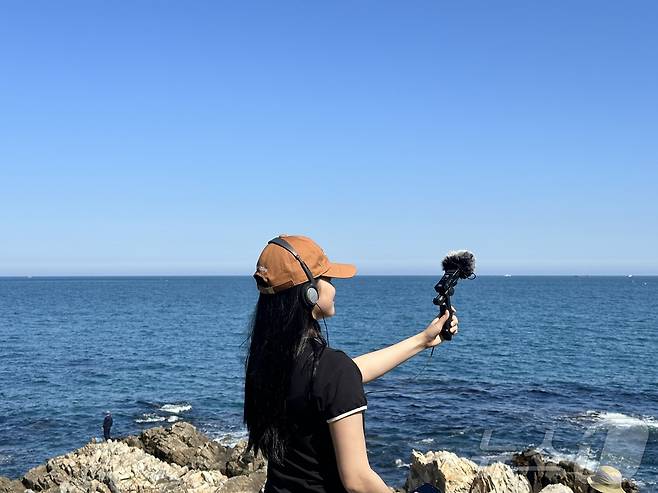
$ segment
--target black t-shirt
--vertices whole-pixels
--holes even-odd
[[[268,463],[267,480],[264,493],[299,493],[304,492],[329,493],[341,493],[346,492],[339,477],[333,445],[328,424],[350,415],[361,412],[363,417],[365,430],[365,417],[363,412],[367,407],[360,370],[350,357],[343,352],[328,347],[323,350],[317,361],[316,372],[312,387],[310,384],[313,364],[313,352],[311,344],[307,344],[292,373],[290,387],[287,398],[287,415],[291,428],[291,435],[287,450],[282,464]]]

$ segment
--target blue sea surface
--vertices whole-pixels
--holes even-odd
[[[411,450],[449,450],[482,464],[510,458],[511,454],[534,445],[559,458],[572,458],[592,468],[599,463],[613,465],[640,481],[641,491],[658,492],[658,277],[510,277],[486,276],[460,283],[453,299],[460,319],[460,335],[438,347],[432,359],[426,350],[367,387],[366,435],[371,466],[392,486],[405,481]],[[115,435],[138,433],[145,428],[185,419],[210,436],[231,443],[246,435],[242,422],[243,378],[248,323],[258,295],[252,277],[0,278],[0,475],[17,477],[51,457],[71,451],[102,435],[103,412],[113,411]],[[336,316],[328,320],[330,344],[354,357],[393,344],[422,330],[437,312],[432,302],[437,276],[361,276],[336,282]]]

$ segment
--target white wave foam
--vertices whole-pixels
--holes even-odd
[[[498,462],[506,463],[510,461],[510,460],[516,452],[508,451],[502,451],[498,453],[479,455],[474,456],[468,458],[480,466],[485,467],[491,464]]]
[[[0,464],[7,464],[11,462],[12,458],[12,456],[10,455],[0,454]]]
[[[166,404],[159,408],[160,411],[166,412],[174,414],[178,414],[182,412],[188,411],[192,409],[192,406],[188,404]]]
[[[143,414],[141,418],[135,419],[136,424],[137,423],[146,423],[161,422],[166,420],[166,418],[161,416],[156,415],[156,414],[149,413],[147,414]]]
[[[410,467],[410,465],[409,463],[405,463],[400,459],[396,459],[395,462],[395,464],[397,468]]]
[[[616,412],[596,411],[590,410],[579,415],[564,417],[568,420],[586,428],[584,436],[585,441],[595,436],[599,436],[605,439],[600,454],[597,458],[599,463],[608,463],[613,464],[621,471],[624,476],[633,477],[642,463],[642,458],[645,452],[651,429],[658,429],[658,420],[653,416],[632,416]],[[590,460],[587,465],[582,457],[586,452],[592,459],[589,447],[585,449],[581,448],[579,455],[575,461],[591,470],[595,469],[598,463]]]
[[[548,450],[543,448],[539,448],[540,452],[551,460],[557,463],[561,461],[566,461],[573,462],[591,471],[595,471],[600,463],[591,456],[592,452],[590,449],[587,456],[581,454],[570,454],[552,449]]]
[[[517,452],[511,451],[500,451],[502,452],[492,454],[488,454],[480,455],[479,457],[483,459],[489,459],[487,460],[496,459],[502,462],[505,458],[509,458],[514,456]]]
[[[604,412],[589,410],[584,415],[576,417],[576,419],[583,418],[593,421],[596,426],[610,428],[610,427],[619,428],[631,428],[642,427],[658,429],[658,419],[653,416],[646,416],[636,417],[627,415],[622,413],[610,412]]]
[[[233,447],[241,440],[248,439],[248,430],[244,430],[240,431],[221,433],[213,433],[208,436],[213,436],[212,440],[226,447]]]
[[[429,444],[433,444],[436,440],[433,438],[425,438],[421,439],[418,439],[408,443],[413,446],[424,446]]]
[[[177,421],[180,420],[180,417],[176,416],[171,416],[167,418],[167,422],[172,423]]]

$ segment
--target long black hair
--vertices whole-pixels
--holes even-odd
[[[249,431],[247,450],[260,451],[266,459],[280,463],[283,458],[291,432],[290,425],[286,419],[286,399],[296,359],[300,357],[307,342],[312,341],[314,361],[315,366],[318,353],[326,345],[319,323],[312,317],[311,310],[304,306],[301,298],[304,285],[299,285],[274,294],[260,294],[250,323],[249,350],[245,362],[245,374],[244,421]]]

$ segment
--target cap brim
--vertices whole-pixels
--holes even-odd
[[[594,481],[592,481],[592,477],[588,477],[587,480],[588,484],[594,489],[603,493],[625,493],[623,488],[619,487],[619,488],[602,485]]]
[[[322,275],[329,277],[336,278],[350,278],[356,275],[357,270],[355,266],[350,264],[330,263],[329,267]]]

